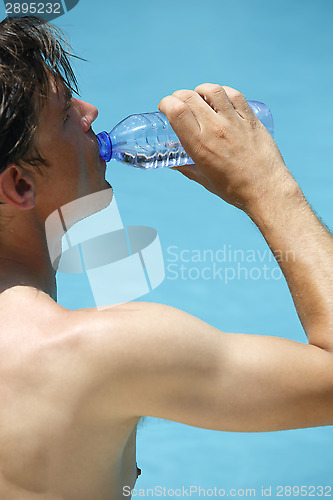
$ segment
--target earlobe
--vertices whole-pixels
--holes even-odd
[[[35,205],[35,186],[33,178],[31,174],[21,167],[15,164],[10,164],[3,173],[0,174],[0,197],[2,201],[1,204],[9,204],[20,210],[27,210],[33,208]]]

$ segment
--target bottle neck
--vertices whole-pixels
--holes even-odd
[[[108,133],[104,131],[96,135],[97,140],[99,145],[100,157],[106,161],[107,162],[111,160],[112,156],[112,144]]]

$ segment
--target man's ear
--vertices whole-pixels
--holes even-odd
[[[7,167],[0,175],[0,200],[2,203],[9,204],[20,210],[27,210],[33,208],[35,205],[35,185],[33,177],[27,170],[14,163],[10,163]]]

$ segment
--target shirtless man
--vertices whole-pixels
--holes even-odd
[[[110,187],[104,179],[105,165],[99,158],[97,142],[91,126],[97,115],[96,107],[69,96],[69,89],[75,82],[65,55],[48,26],[35,19],[7,19],[0,24],[1,135],[0,214],[0,496],[1,500],[116,500],[123,498],[123,486],[134,487],[137,475],[135,442],[137,421],[144,415],[157,417],[214,430],[255,432],[333,425],[333,239],[311,210],[298,186],[287,169],[272,137],[255,117],[242,94],[230,88],[209,84],[201,85],[194,90],[181,90],[161,100],[159,108],[168,118],[195,165],[179,168],[181,172],[224,200],[246,212],[259,228],[271,249],[281,257],[280,263],[309,343],[305,344],[278,337],[225,333],[182,311],[159,304],[133,302],[100,311],[89,309],[70,311],[58,305],[56,299],[55,272],[51,265],[45,237],[45,220],[53,211],[71,201]],[[292,263],[282,257],[292,248],[296,259]]]

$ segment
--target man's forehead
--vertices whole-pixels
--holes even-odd
[[[44,103],[42,114],[48,114],[53,112],[57,110],[60,112],[65,108],[72,95],[71,91],[64,83],[60,81],[56,82],[54,78],[49,81],[50,83],[48,93]]]
[[[59,77],[52,77],[50,80],[49,90],[51,95],[52,94],[57,99],[61,101],[62,100],[66,99],[71,92],[71,91]]]
[[[59,125],[63,122],[63,118],[67,104],[66,104],[70,98],[71,90],[61,82],[55,82],[54,79],[50,79],[50,83],[47,96],[43,100],[42,107],[39,114],[38,122],[35,139],[36,143],[39,147],[45,147],[44,143],[49,141],[50,137],[48,136],[58,129]]]

